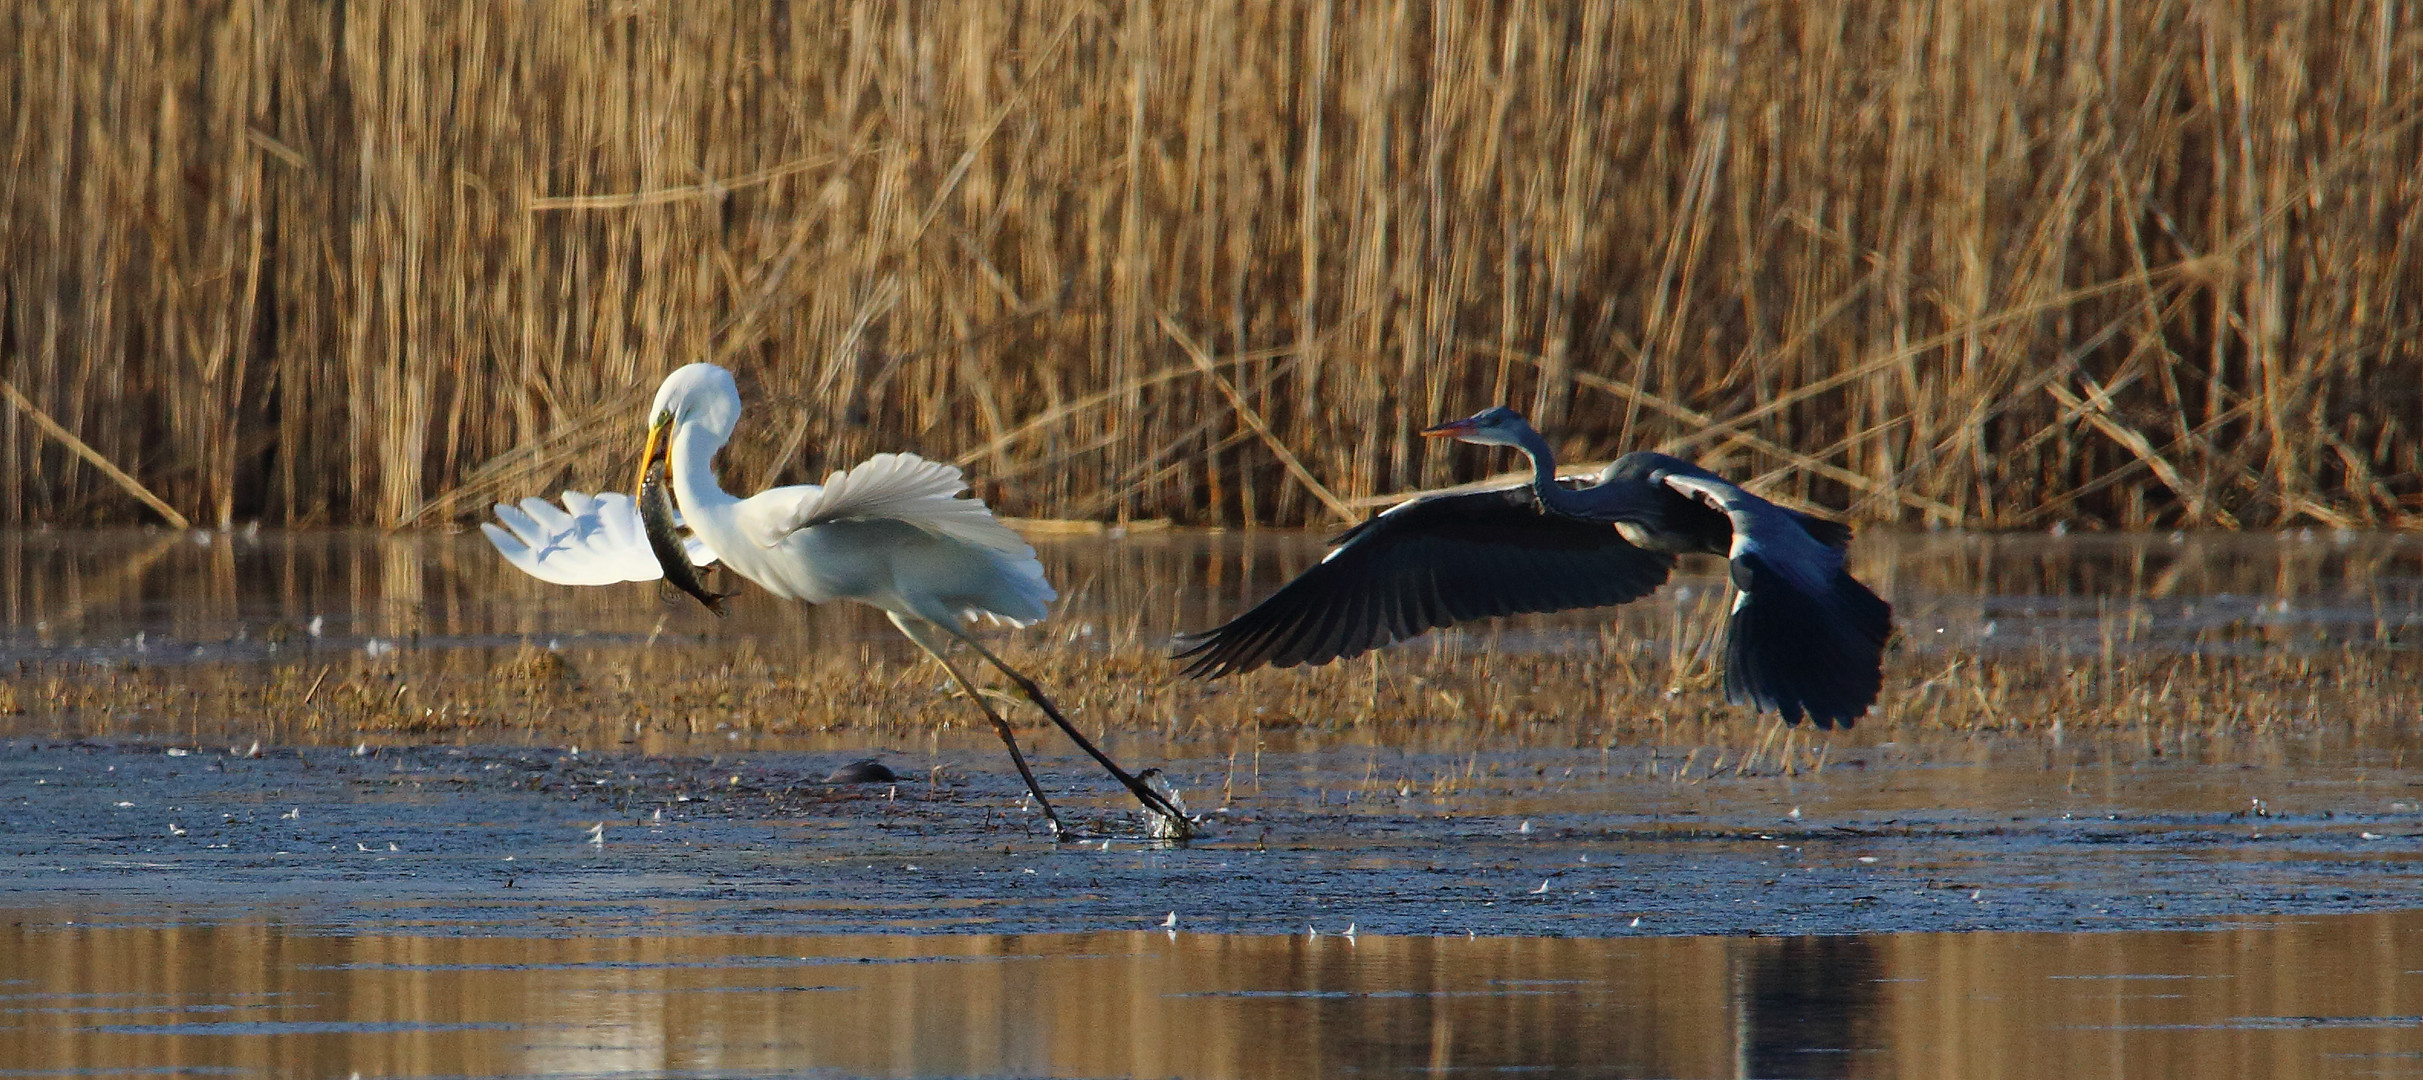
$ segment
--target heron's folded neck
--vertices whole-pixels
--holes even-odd
[[[1528,457],[1533,467],[1532,488],[1536,497],[1544,508],[1552,513],[1576,515],[1580,509],[1569,491],[1557,482],[1557,465],[1554,453],[1543,436],[1533,430],[1526,429],[1518,432],[1518,446]]]

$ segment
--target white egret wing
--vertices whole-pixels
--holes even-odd
[[[482,523],[482,531],[502,555],[517,568],[542,580],[565,585],[596,585],[661,579],[663,574],[647,542],[640,513],[631,496],[614,492],[595,495],[566,491],[560,505],[535,497],[493,507],[500,523]],[[694,566],[715,562],[715,553],[694,535],[683,541]]]
[[[890,518],[1012,558],[1033,559],[1032,549],[1018,533],[999,522],[981,500],[955,497],[968,490],[959,468],[906,453],[880,453],[846,471],[833,471],[821,486],[802,486],[780,490],[803,495],[767,523],[761,542],[771,546],[793,531],[827,522],[857,519]]]
[[[737,513],[745,534],[769,550],[785,544],[803,530],[854,523],[898,523],[945,542],[927,553],[935,558],[978,560],[1000,576],[959,598],[967,611],[1022,625],[1043,617],[1045,606],[1057,598],[1031,545],[1015,531],[997,520],[981,500],[959,496],[968,489],[959,468],[906,453],[880,453],[845,471],[832,472],[822,485],[801,485],[772,489],[741,501]],[[747,577],[749,567],[732,565]],[[956,551],[958,556],[942,557],[941,551]],[[982,581],[986,575],[976,575],[967,581]]]

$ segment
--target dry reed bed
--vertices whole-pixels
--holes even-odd
[[[420,523],[468,516],[493,496],[622,475],[647,386],[678,362],[712,358],[739,368],[756,407],[727,470],[741,484],[808,476],[873,449],[912,448],[968,464],[1010,513],[1222,523],[1319,521],[1355,498],[1468,476],[1479,458],[1424,451],[1413,428],[1491,401],[1527,408],[1575,455],[1663,445],[1867,519],[2009,527],[2078,519],[2129,525],[2411,522],[2423,509],[2423,349],[2418,348],[2423,14],[2382,0],[1427,5],[1386,0],[1104,5],[924,5],[887,0],[381,5],[245,0],[18,3],[0,9],[0,43],[18,62],[0,97],[11,168],[0,172],[0,375],[46,416],[197,521]],[[130,520],[145,512],[22,408],[0,409],[0,522]]]

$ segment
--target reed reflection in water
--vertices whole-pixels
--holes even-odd
[[[0,659],[136,660],[146,663],[280,658],[308,648],[360,648],[373,639],[426,648],[483,648],[531,642],[630,644],[661,637],[755,641],[774,652],[854,642],[888,649],[894,636],[875,614],[840,605],[810,608],[744,589],[730,620],[716,621],[650,584],[574,590],[531,580],[511,569],[475,534],[119,532],[0,532]],[[2423,535],[2306,533],[2074,536],[1869,533],[1855,543],[1854,570],[1895,603],[1906,650],[2100,648],[2117,631],[2139,648],[2200,650],[2394,645],[2423,636]],[[1322,533],[1162,531],[1123,536],[1037,538],[1047,571],[1065,597],[1043,632],[1082,643],[1160,647],[1176,633],[1225,621],[1319,558]],[[1633,639],[1661,641],[1723,594],[1722,565],[1714,560],[1688,560],[1673,587],[1621,609],[1477,624],[1462,631],[1500,649],[1595,647],[1599,627]]]
[[[264,923],[75,925],[20,911],[0,933],[6,1019],[0,1022],[0,1068],[109,1071],[165,1067],[281,1075],[748,1073],[821,1067],[878,1075],[1069,1075],[1292,1076],[1441,1073],[1527,1067],[1610,1076],[2177,1076],[2294,1078],[2416,1072],[2423,1055],[2423,915],[2413,912],[2257,922],[2209,932],[1914,935],[1818,938],[1441,938],[1220,936],[1151,931],[1045,936],[413,937],[292,932]]]

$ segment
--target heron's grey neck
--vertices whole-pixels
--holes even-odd
[[[1544,508],[1553,513],[1578,516],[1580,509],[1570,492],[1557,482],[1557,465],[1553,449],[1537,431],[1526,425],[1516,432],[1519,447],[1531,461],[1533,468],[1532,488],[1536,497]]]

